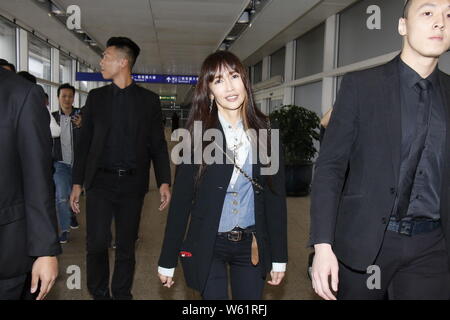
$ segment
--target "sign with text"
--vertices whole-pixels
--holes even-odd
[[[174,84],[180,84],[195,85],[198,80],[198,76],[188,75],[166,75],[144,74],[132,74],[133,80],[138,83],[151,83]],[[110,81],[103,78],[101,73],[96,73],[76,72],[76,81],[104,81],[102,82]]]

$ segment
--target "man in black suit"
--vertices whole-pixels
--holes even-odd
[[[450,77],[437,69],[438,59],[450,47],[450,0],[411,0],[406,3],[403,16],[399,21],[399,32],[404,38],[402,53],[389,63],[372,69],[347,74],[343,80],[317,162],[311,199],[311,224],[310,245],[314,245],[316,253],[312,269],[313,286],[317,294],[326,299],[342,299],[450,299],[449,253],[450,243],[449,207],[450,159]],[[330,274],[332,291],[328,287]]]
[[[41,88],[9,71],[0,68],[0,145],[2,149],[0,155],[0,300],[8,299],[35,298],[31,294],[36,293],[40,281],[40,288],[37,299],[43,299],[54,284],[58,271],[57,259],[55,256],[62,252],[58,242],[54,192],[51,169],[52,165],[51,150],[50,120],[48,111],[44,108],[44,94]]]
[[[102,74],[105,79],[112,79],[113,84],[90,91],[83,112],[83,123],[80,140],[76,148],[73,170],[73,188],[70,201],[73,211],[79,213],[79,199],[83,184],[86,191],[87,261],[87,279],[88,289],[95,299],[110,299],[108,249],[111,237],[111,223],[114,216],[116,231],[116,246],[115,265],[111,288],[113,299],[132,299],[131,289],[133,280],[135,264],[135,248],[144,196],[148,190],[149,180],[150,161],[153,161],[155,174],[161,197],[161,204],[158,210],[163,210],[170,202],[170,163],[162,123],[162,113],[158,95],[135,84],[131,76],[131,70],[141,49],[131,40],[123,37],[114,37],[108,40],[107,47],[100,63]]]

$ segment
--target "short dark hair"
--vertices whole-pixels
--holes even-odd
[[[9,62],[7,60],[3,59],[0,58],[0,67],[7,66],[9,66]]]
[[[133,41],[130,39],[126,37],[111,37],[107,42],[107,47],[113,46],[124,52],[129,62],[130,66],[132,69],[140,53],[140,49],[138,45]]]
[[[7,60],[3,59],[0,58],[0,67],[7,67],[11,69],[11,71],[15,73],[16,71],[16,70],[15,66],[11,63],[10,64]]]
[[[68,89],[72,90],[74,95],[75,95],[75,87],[74,87],[68,83],[63,83],[65,84],[60,85],[57,90],[57,94],[58,98],[60,95],[60,91],[63,89]]]
[[[37,83],[37,80],[35,76],[25,71],[19,71],[21,72],[16,73],[20,76],[35,84]]]
[[[403,8],[403,12],[402,16],[403,18],[407,18],[408,12],[412,2],[412,0],[406,0]]]

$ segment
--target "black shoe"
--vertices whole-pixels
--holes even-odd
[[[71,219],[70,228],[73,229],[77,229],[79,228],[79,224],[76,218],[75,214],[72,214]]]
[[[68,236],[69,232],[65,231],[60,235],[59,240],[60,244],[64,244],[68,242]]]

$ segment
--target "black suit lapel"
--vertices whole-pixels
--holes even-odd
[[[384,109],[388,135],[388,142],[390,147],[394,178],[396,183],[398,183],[401,157],[401,141],[402,137],[401,114],[400,81],[398,66],[399,55],[397,57],[385,65],[385,66],[382,78],[384,97],[380,106]]]

